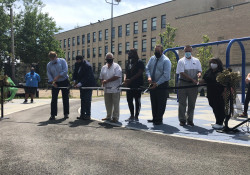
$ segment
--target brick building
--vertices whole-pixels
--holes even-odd
[[[110,19],[97,22],[92,24],[56,34],[55,37],[61,42],[61,46],[65,53],[65,57],[71,69],[73,68],[75,56],[79,54],[83,55],[86,59],[92,63],[93,69],[97,72],[104,64],[104,60],[105,54],[109,51],[114,52],[115,61],[119,63],[124,70],[126,59],[129,48],[134,48],[138,49],[138,53],[140,58],[147,62],[151,55],[153,55],[153,48],[156,42],[161,40],[158,33],[163,33],[166,29],[165,27],[168,22],[173,27],[177,28],[177,33],[175,43],[181,46],[188,44],[197,44],[202,43],[202,35],[208,35],[211,41],[225,40],[234,38],[238,38],[250,36],[250,0],[174,0],[164,3],[113,18],[113,28],[111,33],[110,26]],[[231,54],[231,65],[237,69],[241,64],[241,54],[238,44],[233,44]],[[221,58],[225,64],[225,57],[226,45],[220,45],[218,46],[213,46],[213,55]],[[250,41],[244,43],[247,55],[246,57],[248,72],[250,71]],[[180,51],[180,58],[184,54]],[[112,49],[111,46],[111,38],[112,36]]]

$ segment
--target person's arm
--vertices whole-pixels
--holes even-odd
[[[150,57],[150,59],[146,66],[146,76],[147,74],[149,84],[153,83],[152,82],[150,68],[152,60]]]
[[[35,74],[37,75],[37,81],[40,82],[40,75],[39,74]]]
[[[48,82],[52,83],[53,81],[53,76],[52,76],[49,64],[47,66],[47,70]]]
[[[250,83],[250,73],[249,73],[246,78],[245,80],[247,85],[248,84]]]
[[[67,77],[68,70],[68,66],[66,61],[64,59],[60,59],[60,60],[62,66],[62,70],[59,75],[54,78],[54,81],[57,81],[59,78],[63,77]]]

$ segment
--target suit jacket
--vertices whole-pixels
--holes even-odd
[[[91,66],[90,63],[84,60],[80,63],[75,63],[75,67],[73,75],[73,80],[77,82],[78,83],[80,82],[82,85],[82,87],[92,87],[96,86],[96,84],[93,71]]]

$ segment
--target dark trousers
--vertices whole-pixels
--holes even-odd
[[[68,87],[69,85],[69,81],[67,80],[63,80],[65,81],[58,82],[56,83],[58,87],[59,88],[56,88],[52,87],[52,93],[51,110],[51,115],[57,116],[57,113],[58,109],[57,107],[58,95],[59,92],[61,89],[63,101],[63,107],[64,115],[69,114],[69,89],[67,88],[61,88],[60,90],[60,87]]]
[[[135,90],[130,90],[126,92],[126,95],[129,108],[131,116],[134,117],[134,116],[138,117],[140,112],[141,106],[141,91]],[[134,109],[133,99],[135,99],[135,107]]]
[[[214,96],[212,97],[208,97],[209,105],[212,107],[214,115],[215,115],[216,120],[216,124],[223,125],[223,124],[225,117],[225,105],[223,97],[222,98],[221,94],[214,94]]]
[[[91,115],[91,106],[92,94],[92,90],[90,90],[80,89],[81,106],[81,116],[83,117],[85,116],[90,117]]]
[[[250,99],[250,83],[248,86],[248,90],[246,96],[244,104],[244,113],[247,113],[248,109],[248,107]]]
[[[168,87],[168,82],[165,82],[154,89],[150,91],[150,96],[151,104],[153,119],[154,122],[162,122],[165,111],[167,101],[167,97],[168,93],[167,94],[167,89],[163,89],[167,87]]]

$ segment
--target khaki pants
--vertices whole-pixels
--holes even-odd
[[[114,119],[119,120],[120,106],[120,92],[116,93],[104,93],[105,104],[107,113],[107,118],[111,119],[111,117]]]
[[[195,106],[196,101],[198,93],[198,88],[196,87],[194,88],[179,89],[178,92],[179,107],[178,112],[179,121],[182,122],[193,122],[193,118]],[[180,80],[179,82],[179,86],[189,86],[194,85],[193,83],[189,82],[185,82]],[[186,111],[187,103],[188,101],[188,108]],[[186,114],[187,112],[187,116],[185,116]]]

